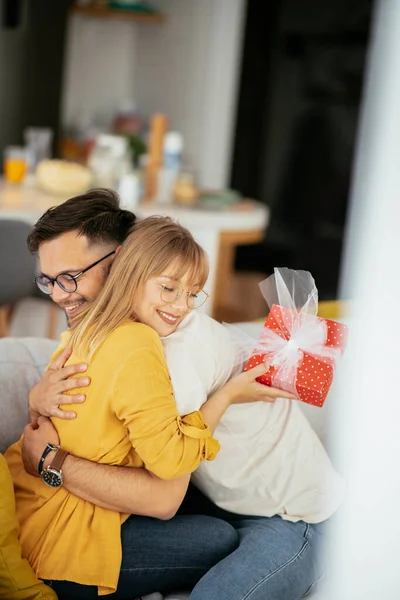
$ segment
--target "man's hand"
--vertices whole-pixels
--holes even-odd
[[[22,443],[22,457],[25,469],[30,475],[38,476],[38,467],[40,459],[47,444],[50,443],[55,445],[59,445],[59,436],[50,419],[40,416],[37,422],[28,424],[24,429],[24,433]],[[52,451],[50,452],[43,466],[46,467],[51,461],[53,457]]]
[[[52,416],[64,419],[74,419],[77,413],[70,411],[64,411],[59,408],[59,404],[72,404],[85,402],[86,397],[84,394],[75,394],[68,395],[64,393],[65,391],[89,385],[91,380],[87,377],[72,379],[67,379],[71,376],[84,371],[88,368],[86,364],[79,364],[64,366],[71,354],[71,349],[67,348],[50,364],[42,379],[33,387],[29,394],[29,412],[31,422],[36,421],[39,416]]]

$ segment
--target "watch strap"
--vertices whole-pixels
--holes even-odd
[[[50,469],[60,472],[63,464],[65,460],[69,453],[69,452],[66,451],[60,448],[58,448],[56,453],[50,465],[49,466]]]
[[[59,450],[60,446],[48,443],[45,448],[39,461],[38,466],[38,472],[39,476],[41,476],[45,459],[50,452],[55,450]]]

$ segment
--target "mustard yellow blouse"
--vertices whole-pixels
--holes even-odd
[[[103,464],[144,467],[163,479],[175,478],[194,471],[203,459],[212,460],[219,450],[219,444],[212,436],[199,411],[182,418],[178,415],[168,372],[160,340],[157,334],[146,325],[128,321],[111,333],[97,351],[89,364],[87,374],[91,379],[90,386],[81,390],[86,394],[86,403],[73,405],[78,417],[73,421],[52,418],[59,435],[62,448],[78,456]],[[98,507],[71,494],[63,487],[54,490],[43,483],[41,479],[27,474],[23,468],[20,440],[7,451],[6,457],[14,483],[17,514],[20,524],[20,539],[24,554],[40,578],[72,581],[87,585],[98,585],[100,595],[115,592],[121,564],[120,525],[130,516]],[[85,357],[74,352],[67,363],[72,364],[85,361]],[[67,346],[69,335],[64,334],[55,356]]]

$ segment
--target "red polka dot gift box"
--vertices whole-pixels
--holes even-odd
[[[325,319],[274,304],[267,318],[257,346],[246,365],[245,370],[252,368],[264,362],[270,365],[269,370],[262,376],[257,379],[260,383],[293,393],[303,402],[317,406],[322,407],[332,384],[336,362],[340,357],[345,349],[347,338],[347,326],[336,321]]]

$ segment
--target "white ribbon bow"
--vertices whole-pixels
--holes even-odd
[[[325,345],[327,337],[327,330],[326,323],[312,315],[300,312],[292,319],[291,324],[287,324],[291,336],[287,340],[271,329],[264,328],[253,354],[267,354],[267,362],[276,369],[271,379],[272,387],[282,387],[296,395],[296,371],[306,352],[311,355],[328,359],[332,362],[340,356],[340,350]]]

